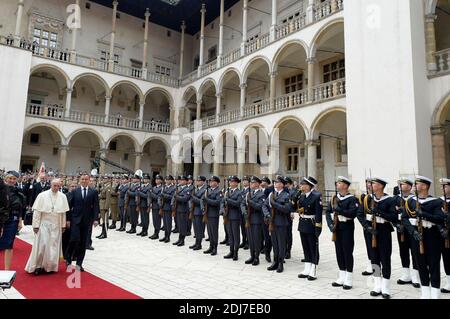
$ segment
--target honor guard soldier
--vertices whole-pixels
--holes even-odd
[[[260,264],[259,258],[261,251],[262,235],[263,231],[262,226],[264,223],[263,207],[265,199],[264,191],[260,188],[261,181],[258,177],[254,176],[250,180],[250,190],[243,199],[241,205],[241,209],[244,215],[245,225],[248,235],[250,254],[250,258],[244,263],[256,266]]]
[[[130,219],[131,227],[131,228],[127,233],[131,234],[135,234],[138,223],[137,198],[140,186],[140,176],[138,175],[134,175],[132,179],[132,183],[127,192],[126,198],[126,202],[128,209]]]
[[[289,221],[287,232],[287,240],[286,255],[285,259],[290,259],[291,257],[291,252],[293,240],[293,236],[292,232],[293,228],[293,222],[295,214],[295,209],[293,205],[292,206],[293,209],[290,216]],[[292,200],[293,202],[298,195],[299,191],[296,187],[295,189],[293,181],[290,177],[286,177],[285,179],[287,183],[287,189],[290,194],[291,202]]]
[[[265,223],[263,223],[263,241],[262,245],[265,256],[266,261],[271,264],[271,256],[272,244],[269,229],[269,225]],[[270,193],[273,192],[274,188],[271,184],[271,180],[267,177],[263,177],[261,180],[261,186],[265,196],[266,199]]]
[[[190,194],[193,194],[194,192],[195,187],[194,178],[192,175],[188,175],[187,177],[188,179],[187,186]],[[191,236],[191,235],[193,220],[192,220],[188,218],[187,223],[187,236]]]
[[[166,243],[170,242],[170,237],[172,230],[172,219],[173,219],[172,215],[173,209],[172,204],[174,195],[176,191],[176,187],[174,183],[174,179],[171,175],[167,175],[165,179],[165,184],[162,188],[160,197],[159,198],[159,205],[162,209],[161,213],[163,214],[164,224],[164,229],[165,235],[163,239],[160,239],[160,242],[164,242]]]
[[[245,249],[243,250],[248,250],[249,248],[248,236],[248,232],[245,226],[245,222],[243,214],[242,213],[241,224],[241,229],[242,241],[239,247]],[[248,176],[244,176],[242,180],[242,193],[243,199],[245,198],[248,192],[250,192],[250,177]]]
[[[159,233],[161,229],[161,220],[164,214],[165,213],[161,214],[160,199],[163,187],[162,185],[163,181],[163,177],[159,174],[155,176],[155,186],[150,185],[149,189],[147,193],[148,197],[147,199],[149,204],[148,212],[149,214],[151,209],[152,222],[154,227],[154,233],[149,238],[153,240],[159,239]]]
[[[99,201],[100,216],[102,221],[102,231],[100,235],[95,238],[102,239],[107,239],[107,234],[108,220],[110,203],[111,193],[111,181],[107,178],[106,178],[98,183]]]
[[[420,288],[417,258],[412,258],[413,269],[410,270],[411,235],[405,228],[402,222],[402,214],[405,206],[405,202],[412,196],[411,191],[414,182],[406,178],[398,181],[398,195],[394,196],[395,207],[398,215],[399,221],[394,224],[397,230],[397,236],[402,267],[402,277],[396,283],[400,285],[412,284],[416,288]]]
[[[220,211],[220,215],[223,215],[223,225],[225,236],[224,240],[220,242],[221,245],[225,245],[230,246],[229,235],[229,223],[226,219],[225,212],[225,204],[224,199],[227,195],[229,190],[230,189],[229,184],[230,177],[226,177],[228,178],[225,178],[224,187],[222,191],[223,197],[223,199],[221,203],[219,213]]]
[[[440,295],[440,265],[442,240],[438,225],[444,225],[445,216],[441,209],[442,205],[442,201],[429,195],[429,190],[432,183],[431,179],[421,176],[415,177],[415,196],[410,198],[406,201],[402,221],[412,236],[413,240],[412,247],[413,257],[418,259],[419,274],[421,283],[422,299],[439,299]]]
[[[450,216],[449,212],[450,200],[450,178],[441,178],[440,182],[443,189],[442,204],[442,210],[446,217],[446,219],[444,222],[444,226],[440,226],[441,234],[443,238],[442,243],[442,257],[445,271],[446,275],[446,286],[441,289],[441,293],[450,293],[450,249],[449,226]]]
[[[196,251],[202,249],[202,241],[204,236],[205,230],[205,225],[203,221],[203,205],[201,202],[205,193],[207,188],[206,184],[206,177],[202,176],[197,176],[196,187],[194,191],[191,195],[191,209],[190,218],[193,222],[195,238],[195,244],[188,248],[192,249]]]
[[[237,262],[238,258],[238,253],[240,242],[240,231],[241,215],[242,215],[240,206],[242,201],[242,192],[238,188],[238,186],[241,181],[237,176],[231,176],[229,180],[229,185],[230,187],[224,199],[224,204],[226,205],[228,213],[227,218],[229,222],[229,227],[228,227],[230,246],[230,251],[228,255],[224,256],[225,259],[232,259]]]
[[[367,267],[362,273],[363,276],[371,276],[374,272],[371,259],[371,239],[372,235],[369,233],[365,227],[366,223],[366,219],[365,215],[369,208],[365,206],[365,198],[369,195],[372,190],[371,178],[369,177],[365,179],[366,193],[361,194],[358,199],[359,199],[359,208],[357,218],[363,228],[363,232],[368,260]]]
[[[143,183],[139,189],[138,192],[140,209],[141,223],[142,228],[141,232],[136,235],[139,236],[144,237],[148,236],[149,220],[149,213],[148,209],[149,205],[148,200],[149,192],[152,186],[151,186],[150,182],[150,178],[149,174],[143,174]]]
[[[384,192],[387,183],[384,179],[378,178],[371,178],[371,192],[364,200],[364,206],[367,207],[365,218],[366,220],[363,226],[370,235],[371,241],[371,253],[370,251],[372,265],[376,266],[374,273],[374,288],[369,294],[374,297],[381,295],[385,300],[391,298],[390,288],[391,266],[392,242],[392,237],[393,227],[391,223],[396,223],[398,219],[395,209],[394,199]],[[361,209],[358,213],[361,214]]]
[[[297,276],[300,278],[307,278],[311,281],[316,280],[317,277],[316,272],[319,259],[319,238],[322,228],[322,214],[323,210],[321,193],[314,189],[318,182],[314,177],[304,177],[301,182],[301,193],[296,199],[297,210],[300,216],[298,228],[300,235],[305,257],[305,264],[303,272]]]
[[[126,196],[129,186],[128,178],[125,174],[122,179],[121,184],[118,189],[119,193],[119,199],[118,206],[119,204],[120,222],[121,220],[120,228],[116,231],[122,232],[126,230],[127,216],[127,210],[125,206],[125,202]]]
[[[176,219],[178,220],[179,240],[172,245],[184,246],[185,242],[185,238],[188,233],[188,226],[189,204],[191,194],[187,185],[188,179],[186,176],[180,176],[180,186],[177,192],[174,196],[174,204],[176,207]]]
[[[207,226],[208,236],[210,239],[210,246],[208,250],[204,251],[204,254],[210,254],[213,256],[217,255],[218,239],[219,218],[220,214],[220,208],[223,198],[223,194],[221,191],[219,186],[220,182],[220,178],[216,176],[212,176],[210,180],[210,187],[205,194],[203,200],[204,212],[207,216]]]
[[[279,273],[283,272],[284,268],[284,260],[286,255],[287,235],[287,229],[292,209],[291,200],[289,192],[285,189],[286,183],[285,179],[281,176],[278,176],[274,183],[275,187],[274,191],[267,197],[263,206],[263,211],[265,219],[268,220],[270,234],[271,236],[274,254],[273,264],[266,269],[270,271],[276,270]]]
[[[333,233],[332,238],[335,244],[336,256],[339,269],[339,276],[337,280],[331,284],[334,287],[341,287],[345,290],[351,289],[353,285],[353,272],[354,260],[353,256],[354,246],[354,231],[355,227],[354,220],[357,215],[359,204],[358,200],[355,196],[351,195],[348,191],[351,182],[347,177],[339,176],[336,181],[336,185],[335,194],[327,205],[326,218],[329,229]]]
[[[119,200],[119,192],[120,182],[121,181],[114,177],[113,182],[111,188],[110,209],[110,217],[112,221],[111,225],[109,225],[108,229],[116,229],[116,224],[120,217],[119,216],[119,208],[118,204]]]

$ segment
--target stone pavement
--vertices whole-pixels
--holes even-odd
[[[172,245],[178,238],[177,234],[172,234],[171,243],[167,244],[112,230],[108,232],[108,238],[104,240],[92,239],[95,250],[87,252],[84,266],[86,270],[97,276],[144,298],[196,298],[200,299],[215,298],[240,299],[289,298],[301,299],[306,298],[352,299],[371,298],[369,294],[372,287],[371,277],[363,277],[361,273],[367,265],[367,259],[361,227],[358,222],[355,232],[355,251],[354,288],[349,291],[332,287],[331,283],[337,278],[338,272],[334,249],[329,230],[325,228],[320,239],[320,261],[318,269],[318,279],[312,282],[296,277],[304,268],[300,260],[303,256],[299,234],[297,230],[298,216],[294,222],[294,240],[292,254],[292,259],[286,261],[285,270],[282,274],[266,271],[268,264],[262,256],[260,266],[245,265],[244,261],[249,257],[248,251],[240,250],[238,262],[222,259],[228,252],[228,247],[220,244],[217,256],[206,255],[201,252],[209,247],[209,243],[203,242],[203,250],[194,252],[187,247],[194,243],[194,237],[188,237],[184,247],[177,247]],[[401,287],[395,283],[401,274],[401,267],[397,239],[393,232],[392,276],[391,285],[392,297],[396,299],[420,298],[420,289],[416,289],[409,285]],[[13,289],[0,294],[0,298],[21,298],[21,294]],[[22,231],[20,238],[31,243],[34,235],[29,227]],[[100,226],[93,231],[93,238],[102,231]],[[220,241],[224,238],[223,227],[220,226]],[[446,284],[442,270],[442,284]],[[442,295],[446,299],[450,299],[450,295]]]

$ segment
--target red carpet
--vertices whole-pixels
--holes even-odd
[[[13,286],[16,289],[27,299],[141,299],[140,297],[93,275],[87,272],[77,273],[82,275],[78,281],[71,280],[72,286],[75,286],[75,282],[80,282],[80,288],[69,288],[66,283],[69,277],[75,278],[74,273],[67,273],[64,261],[60,265],[58,273],[48,274],[44,274],[37,276],[26,273],[24,269],[31,252],[31,245],[17,238],[14,245],[14,253],[11,269],[17,271],[16,281]],[[0,253],[0,260],[1,269],[4,269],[4,254]]]

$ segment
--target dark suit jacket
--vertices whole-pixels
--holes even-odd
[[[99,200],[98,193],[95,189],[89,188],[85,199],[82,198],[82,191],[81,187],[80,187],[73,191],[73,195],[70,199],[69,205],[71,208],[71,222],[77,224],[83,223],[88,224],[95,220],[98,220],[100,212],[99,207]]]
[[[33,184],[32,194],[29,205],[32,207],[38,195],[42,192],[50,189],[50,184],[46,182],[44,185],[44,187],[42,187],[41,183],[36,182],[36,183]]]

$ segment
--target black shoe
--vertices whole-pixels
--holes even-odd
[[[370,296],[375,297],[377,297],[383,294],[380,292],[371,291],[370,294]]]
[[[76,267],[80,272],[84,272],[85,271],[83,267],[81,265],[77,265]]]
[[[202,249],[202,246],[200,245],[198,245],[192,249],[195,251],[197,251]]]
[[[352,286],[343,285],[343,289],[346,290],[351,290],[352,288]]]
[[[237,261],[238,259],[238,251],[236,250],[233,255],[233,261]]]
[[[421,287],[420,283],[414,283],[411,285],[415,288],[421,288]]]
[[[165,243],[169,243],[170,242],[170,238],[169,237],[165,239],[164,242]]]
[[[388,294],[382,294],[382,298],[385,299],[391,299],[391,296]]]
[[[207,254],[211,254],[211,253],[213,250],[212,246],[210,246],[207,250],[202,253]]]
[[[249,245],[247,244],[245,244],[243,249],[245,250],[249,250]]]
[[[289,250],[286,254],[285,259],[291,259],[291,253]]]
[[[163,242],[168,238],[166,237],[161,238],[163,239],[159,239],[159,242]]]
[[[216,256],[217,254],[217,250],[218,249],[214,248],[211,253],[211,256]]]
[[[340,284],[336,282],[333,282],[332,285],[332,287],[343,287],[343,284]]]
[[[224,259],[232,259],[233,257],[233,252],[228,252],[230,253],[225,256],[224,255]]]
[[[228,242],[227,241],[226,246],[230,246],[230,243]]]
[[[141,227],[142,227],[142,223],[140,223],[136,226]]]
[[[301,262],[304,263],[306,261],[303,257],[303,259],[301,259]]]
[[[40,275],[42,273],[42,269],[38,268],[36,270],[35,268],[34,275],[36,276]]]
[[[246,259],[245,264],[252,264],[253,263],[255,259],[254,256],[252,256],[247,260]]]
[[[177,246],[180,242],[180,240],[179,240],[174,243],[172,244],[175,246]]]
[[[124,227],[122,227],[118,229],[115,231],[123,232],[127,229]]]
[[[228,240],[227,238],[225,239],[219,243],[222,245],[227,244]]]
[[[178,229],[175,229],[171,232],[174,233],[179,233]]]
[[[106,232],[105,234],[101,234],[101,236],[97,237],[97,238],[101,240],[102,239],[106,239],[107,237]]]
[[[185,245],[184,240],[182,241],[176,245],[179,247],[181,247]]]
[[[243,241],[239,246],[239,248],[244,248],[245,247],[245,243]]]
[[[271,258],[270,253],[266,253],[265,256],[266,261],[270,263],[271,262]]]
[[[441,293],[447,293],[445,294],[450,293],[450,290],[449,290],[445,288],[441,288]]]
[[[400,279],[398,281],[397,279],[397,284],[399,285],[403,285],[412,284],[412,281],[404,281]]]
[[[197,243],[196,243],[193,245],[189,246],[189,249],[193,249],[197,247]]]
[[[142,231],[141,237],[147,237],[148,235],[148,234],[145,230],[143,233]]]
[[[362,276],[370,276],[374,273],[372,272],[370,272],[364,271],[363,273],[362,271]]]
[[[138,233],[137,232],[136,236],[142,236],[143,231],[142,231]]]
[[[305,275],[301,273],[301,274],[298,275],[298,278],[303,279],[308,278],[308,275]]]
[[[155,240],[159,239],[159,235],[155,234],[154,234],[148,238],[151,238],[149,239]]]
[[[318,278],[316,277],[309,276],[307,277],[308,281],[314,281]]]
[[[116,223],[114,223],[110,225],[109,224],[108,229],[116,229]]]
[[[103,231],[101,234],[95,237],[96,238],[98,239],[103,236]]]
[[[191,232],[189,232],[188,231],[187,236],[191,236]],[[194,238],[196,238],[195,235]]]
[[[280,265],[276,262],[274,262],[271,266],[267,267],[267,270],[272,271],[277,270],[279,266]]]
[[[281,262],[280,262],[276,271],[278,272],[276,273],[282,273],[284,269],[283,263]]]
[[[259,258],[255,258],[252,264],[252,266],[256,266],[259,265],[260,261],[259,262]]]
[[[208,238],[204,241],[210,242],[210,239]]]
[[[94,247],[90,246],[85,249],[93,251],[94,249]]]

